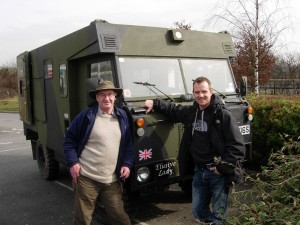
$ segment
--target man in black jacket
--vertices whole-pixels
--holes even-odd
[[[153,100],[146,100],[144,104],[148,113],[153,109],[165,114],[173,121],[183,123],[185,128],[179,153],[180,172],[183,177],[193,172],[192,194],[193,198],[192,203],[192,208],[193,214],[196,220],[218,224],[225,220],[226,214],[230,180],[233,174],[233,169],[237,162],[244,158],[245,152],[244,140],[240,132],[236,121],[232,114],[226,109],[222,100],[217,96],[213,94],[210,80],[204,77],[198,77],[193,83],[193,94],[195,101],[192,106],[177,105],[169,102],[157,99]],[[212,209],[210,209],[210,203],[212,203]]]

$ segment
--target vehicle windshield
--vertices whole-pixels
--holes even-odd
[[[193,82],[197,77],[202,76],[207,77],[211,82],[212,88],[217,91],[223,93],[230,93],[235,92],[235,85],[233,77],[231,70],[229,66],[229,62],[225,59],[219,60],[221,59],[201,59],[189,60],[184,59],[181,60],[183,71],[185,78],[187,86],[187,92],[192,94],[193,86]]]
[[[124,93],[124,97],[127,98],[159,96],[163,95],[161,92],[169,96],[180,95],[188,93],[192,94],[192,86],[193,80],[200,76],[208,77],[212,83],[212,87],[219,92],[234,92],[235,88],[235,85],[229,65],[228,61],[225,59],[222,60],[218,59],[211,60],[201,59],[184,59],[154,58],[141,58],[123,57],[119,59],[119,63],[122,76],[121,76]],[[183,77],[184,77],[186,84],[186,88],[184,84]]]

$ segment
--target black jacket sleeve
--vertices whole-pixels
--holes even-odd
[[[178,104],[178,105],[174,103],[158,99],[155,99],[153,102],[153,109],[158,111],[162,113],[167,116],[168,116],[168,118],[174,122],[178,122],[185,123],[188,117],[190,117],[191,113],[191,110],[192,106],[186,106]]]

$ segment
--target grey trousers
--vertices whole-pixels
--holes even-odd
[[[122,197],[122,189],[120,185],[119,181],[114,182],[109,184],[100,183],[83,176],[79,176],[77,182],[74,187],[75,197],[75,212],[74,225],[90,225],[92,219],[92,215],[94,210],[98,195],[107,213],[109,219],[112,225],[131,225],[129,217],[125,211],[123,202]]]

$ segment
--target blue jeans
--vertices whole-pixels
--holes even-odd
[[[196,167],[192,185],[192,211],[195,218],[201,221],[207,222],[211,222],[214,224],[222,223],[220,222],[225,219],[226,215],[227,204],[228,198],[229,188],[225,184],[223,175],[219,175],[214,172],[207,169],[200,168]],[[212,211],[210,208],[210,203],[212,203]]]

